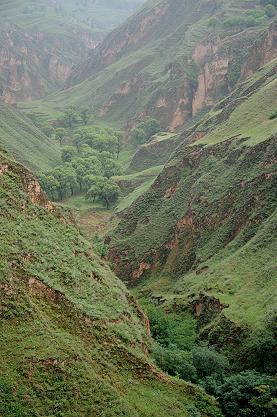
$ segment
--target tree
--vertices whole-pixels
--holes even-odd
[[[131,132],[130,138],[131,142],[135,143],[136,144],[143,144],[145,140],[145,133],[143,129],[141,128],[134,128]]]
[[[145,136],[147,142],[153,135],[154,135],[161,131],[161,126],[159,121],[155,119],[151,118],[147,118],[142,124],[142,127],[145,133]]]
[[[218,397],[225,415],[228,417],[276,417],[273,399],[276,395],[276,381],[271,377],[252,371],[245,371],[238,374],[226,377],[222,385],[217,387],[215,394]]]
[[[94,203],[96,199],[99,195],[101,190],[95,185],[92,185],[88,190],[86,194],[86,200],[87,200]]]
[[[74,147],[70,146],[67,146],[62,149],[62,161],[65,162],[70,162],[73,158],[75,156],[75,152],[76,152]]]
[[[107,178],[111,178],[113,176],[120,175],[122,172],[122,167],[120,163],[112,159],[108,160],[107,159],[103,165],[104,173],[104,174]]]
[[[60,145],[62,145],[62,143],[63,143],[66,136],[66,130],[63,128],[59,128],[55,130],[55,136],[58,141],[59,141]]]
[[[276,13],[276,6],[275,8],[272,4],[268,4],[267,6],[266,4],[265,11],[266,15],[270,18],[274,17]]]
[[[80,152],[81,145],[82,143],[82,139],[80,133],[77,133],[74,135],[73,142],[72,142],[75,147],[76,147],[78,153],[79,152]]]
[[[153,351],[153,356],[158,366],[165,372],[173,376],[178,375],[183,379],[188,381],[195,382],[197,378],[196,370],[192,363],[191,356],[189,353],[173,347],[169,348],[165,348],[158,344],[157,344]]]
[[[90,116],[89,117],[90,112],[89,108],[82,108],[80,111],[80,117],[85,125],[87,125],[88,121]]]
[[[109,208],[111,204],[116,202],[120,194],[120,190],[119,186],[112,181],[108,179],[107,179],[104,184],[102,188],[99,196],[101,200],[105,203],[107,209]]]
[[[148,304],[144,306],[150,320],[151,328],[151,333],[154,339],[164,347],[175,347],[181,350],[191,350],[195,344],[196,338],[196,325],[195,320],[190,317],[185,315],[181,316],[173,313],[166,314],[161,307],[152,306]]]
[[[75,123],[77,122],[78,118],[78,114],[76,110],[73,106],[69,106],[65,111],[63,119],[64,121],[65,126],[72,128]]]
[[[42,188],[46,193],[51,200],[53,201],[57,200],[58,193],[59,187],[59,183],[55,177],[49,173],[45,174],[46,173],[39,173],[38,175],[38,179]]]
[[[223,376],[224,373],[229,366],[229,361],[224,355],[217,352],[213,349],[206,347],[197,347],[192,351],[193,359],[193,364],[197,371],[198,377],[199,379],[204,378],[208,376],[215,375]]]
[[[51,138],[53,135],[55,131],[55,130],[51,125],[47,124],[48,125],[43,125],[41,128],[42,132],[49,138]]]
[[[155,119],[151,118],[147,118],[136,127],[131,132],[130,138],[132,142],[138,144],[142,144],[149,141],[151,137],[161,131],[161,126],[159,121]]]

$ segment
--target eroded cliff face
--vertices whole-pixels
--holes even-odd
[[[65,36],[24,30],[14,25],[7,25],[1,30],[0,37],[0,71],[1,75],[0,86],[0,95],[5,102],[9,103],[13,103],[17,101],[27,101],[45,96],[47,93],[60,86],[67,80],[71,73],[74,62],[87,56],[89,50],[95,47],[97,43],[92,39],[92,35],[87,33],[76,34],[76,39],[74,40]]]
[[[143,76],[140,72],[144,64],[136,65],[137,74],[121,84],[116,89],[100,107],[97,113],[98,117],[102,118],[109,117],[117,109],[122,107],[125,113],[122,118],[126,117],[126,106],[128,102],[127,112],[128,116],[127,130],[131,129],[139,120],[143,120],[147,115],[158,119],[164,129],[174,132],[183,126],[201,111],[205,111],[214,106],[216,102],[230,93],[238,83],[244,81],[261,67],[277,56],[276,22],[270,26],[269,30],[259,34],[254,30],[244,35],[238,34],[224,40],[218,39],[197,44],[193,51],[190,59],[182,63],[178,61],[171,63],[164,71],[164,83],[157,83],[153,77],[147,74]],[[144,100],[148,97],[147,104],[141,112],[137,107],[139,102]],[[193,68],[194,74],[192,80],[188,73],[188,68]]]
[[[201,0],[200,5],[192,1],[185,2],[181,0],[173,2],[163,0],[153,4],[147,2],[144,9],[131,18],[119,28],[112,32],[91,54],[88,60],[75,68],[66,85],[71,87],[87,79],[94,96],[97,96],[97,101],[92,97],[97,116],[106,119],[120,118],[125,124],[128,130],[146,116],[156,117],[164,128],[175,132],[200,112],[208,110],[219,100],[233,90],[237,84],[253,74],[258,69],[276,56],[276,22],[263,26],[259,26],[243,29],[222,27],[218,30],[214,30],[207,23],[212,15],[225,16],[227,5],[209,0]],[[237,0],[236,4],[244,14],[255,8],[260,7],[258,2],[247,3]]]
[[[170,302],[174,301],[182,307],[191,307],[197,318],[203,320],[203,309],[198,302],[200,292],[212,300],[218,300],[219,306],[216,316],[220,315],[222,310],[231,321],[235,319],[248,324],[248,313],[253,307],[258,311],[257,320],[263,320],[272,307],[271,301],[265,308],[270,292],[270,286],[274,279],[274,264],[270,261],[276,242],[271,236],[276,215],[274,200],[276,185],[276,121],[271,119],[272,107],[276,101],[276,65],[275,60],[250,79],[242,83],[228,97],[221,101],[202,120],[179,136],[179,145],[151,187],[128,208],[120,214],[120,223],[110,237],[110,257],[118,276],[130,286],[139,286],[141,292],[155,298],[170,293]],[[254,301],[256,291],[261,291],[259,298]],[[257,250],[261,254],[256,257]]]

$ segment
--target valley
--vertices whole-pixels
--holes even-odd
[[[276,248],[277,64],[277,5],[275,0],[173,0],[64,1],[60,0],[14,0],[0,5],[0,133],[0,416],[107,417],[274,417],[276,413]]]

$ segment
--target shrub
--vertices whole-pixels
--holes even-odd
[[[215,392],[221,404],[223,411],[227,417],[271,417],[276,416],[274,409],[274,403],[272,399],[276,394],[276,380],[270,377],[258,373],[254,371],[247,371],[225,378],[223,384],[218,387]]]
[[[226,356],[217,352],[213,349],[206,347],[197,347],[192,351],[193,360],[193,364],[197,371],[197,374],[199,379],[207,377],[207,376],[216,375],[222,376],[226,370],[229,366],[229,362]]]
[[[174,347],[169,348],[165,348],[157,344],[153,352],[153,356],[158,366],[165,372],[173,376],[178,376],[183,379],[189,381],[195,382],[197,378],[196,370],[192,363],[191,355],[187,352],[178,349]]]

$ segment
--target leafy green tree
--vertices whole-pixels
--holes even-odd
[[[149,318],[151,326],[151,334],[155,340],[165,347],[170,347],[174,346],[181,350],[186,350],[188,351],[192,349],[196,341],[196,323],[194,319],[189,316],[182,316],[172,313],[166,314],[161,307],[152,306],[148,304],[144,306]]]
[[[79,189],[82,190],[84,185],[85,185],[85,177],[88,175],[101,175],[102,173],[102,165],[101,163],[96,156],[90,156],[86,158],[82,157],[73,158],[71,162],[74,169],[76,173],[78,184],[79,182]]]
[[[78,113],[76,109],[75,109],[72,105],[65,110],[64,117],[63,116],[64,123],[66,127],[72,128],[74,124],[78,121]]]
[[[116,202],[120,194],[120,190],[119,186],[109,179],[106,179],[104,185],[101,190],[99,198],[105,203],[107,209],[109,208],[111,204]]]
[[[62,149],[62,161],[65,162],[70,162],[73,158],[74,157],[76,152],[74,147],[70,146],[67,146]]]
[[[219,400],[225,415],[228,417],[272,417],[276,416],[276,405],[273,400],[276,395],[276,379],[253,371],[245,371],[236,375],[232,375],[225,378],[224,383],[216,389],[215,394]]]
[[[55,177],[49,173],[47,174],[43,173],[39,173],[38,175],[38,179],[42,188],[48,196],[52,201],[56,201],[57,199],[59,188],[59,183]]]
[[[80,111],[80,117],[84,124],[87,125],[90,115],[90,111],[89,108],[82,108]]]
[[[73,143],[73,144],[76,148],[77,152],[80,152],[81,147],[82,143],[82,138],[80,134],[81,133],[76,133],[74,136],[72,143]]]
[[[66,135],[66,129],[62,128],[57,128],[55,131],[55,136],[58,141],[59,141],[60,145],[62,145],[65,139]]]
[[[248,366],[262,372],[265,372],[271,374],[275,374],[277,371],[277,360],[276,343],[276,339],[273,332],[270,328],[262,328],[264,329],[257,330],[251,334],[250,338],[246,341],[245,346],[246,352],[245,356],[248,357]]]
[[[275,8],[272,4],[268,4],[267,6],[266,4],[265,11],[266,15],[270,18],[274,17],[276,14],[276,6]]]
[[[132,142],[138,144],[142,144],[148,142],[151,138],[154,135],[161,131],[161,126],[159,121],[155,119],[151,118],[147,118],[131,131],[130,138]]]
[[[42,132],[49,138],[50,138],[54,135],[55,131],[55,130],[51,125],[47,124],[48,125],[43,125],[41,128]]]
[[[155,360],[158,366],[165,372],[169,374],[174,376],[178,376],[185,380],[193,382],[197,381],[197,375],[196,370],[192,363],[191,355],[187,351],[183,351],[174,347],[168,348],[163,347],[157,343],[152,353]]]
[[[104,171],[104,175],[108,178],[110,178],[113,176],[120,175],[122,172],[122,167],[120,163],[111,159],[109,160],[107,160],[103,166]]]
[[[132,143],[139,144],[143,144],[145,141],[145,133],[143,129],[138,127],[139,128],[134,128],[131,132],[130,139]]]
[[[147,118],[141,125],[145,133],[146,141],[147,141],[154,135],[161,131],[161,126],[159,121],[155,119],[151,118]]]
[[[208,376],[216,374],[222,376],[229,366],[229,362],[226,356],[217,352],[213,349],[206,347],[200,347],[200,346],[193,349],[192,353],[193,357],[193,364],[197,371],[198,377],[200,379]]]

